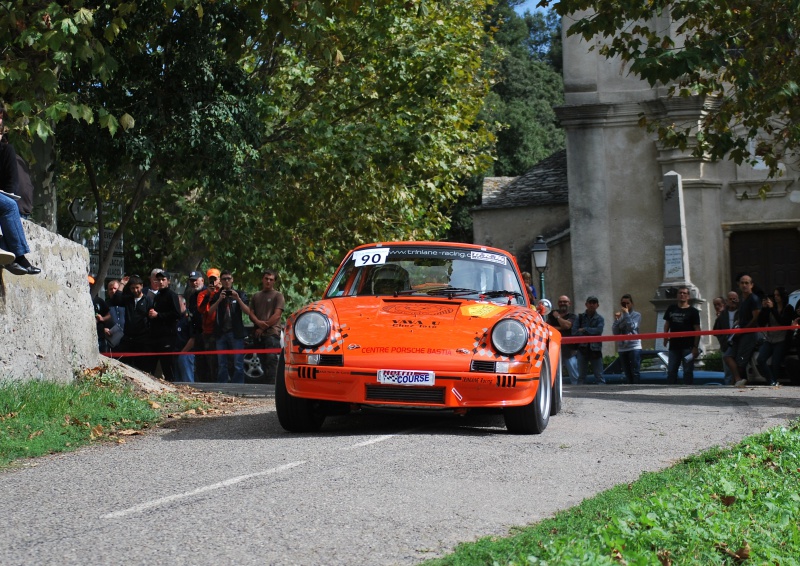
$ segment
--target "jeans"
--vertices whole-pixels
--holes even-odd
[[[175,380],[181,382],[194,382],[194,354],[182,354],[175,357],[174,368]]]
[[[602,378],[603,365],[602,355],[597,356],[601,352],[594,353],[590,351],[588,361],[586,356],[579,350],[576,357],[579,371],[579,378],[581,382],[586,383],[587,369],[587,361],[591,363],[595,383],[605,383],[603,376]]]
[[[786,341],[781,341],[775,344],[765,340],[761,345],[758,352],[757,363],[758,371],[769,383],[773,383],[783,376],[781,367],[783,360]],[[771,356],[771,364],[767,365],[767,361]]]
[[[263,380],[267,383],[275,383],[276,372],[278,361],[278,354],[272,354],[260,353],[258,354],[264,374]],[[257,342],[258,347],[266,349],[271,349],[280,348],[280,335],[262,335]]]
[[[692,347],[675,350],[668,350],[668,363],[667,384],[677,384],[677,379],[678,369],[682,363],[683,371],[684,384],[688,385],[692,385],[694,381],[694,359],[688,363],[683,359],[692,352]]]
[[[633,350],[619,352],[620,359],[627,379],[627,383],[632,384],[640,384],[641,349],[635,349]]]
[[[228,364],[228,358],[232,357],[234,365],[234,373],[233,377],[230,381],[233,383],[245,383],[244,364],[244,353],[238,354],[218,354],[218,368],[217,379],[218,383],[227,383],[229,379]],[[216,346],[217,350],[244,350],[244,338],[235,338],[233,332],[225,332],[216,338]]]
[[[573,355],[564,357],[564,365],[566,366],[567,372],[569,376],[571,384],[575,385],[579,383],[580,374],[579,372],[577,355]]]
[[[0,193],[0,231],[2,231],[2,236],[0,236],[0,248],[12,253],[17,257],[22,256],[30,252],[24,231],[21,223],[19,210],[16,201]]]

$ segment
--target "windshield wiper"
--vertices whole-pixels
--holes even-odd
[[[521,298],[524,296],[522,294],[516,291],[500,290],[494,290],[481,293],[481,297],[489,298],[493,298],[506,297],[508,300],[508,304],[512,304],[511,303],[512,298]]]
[[[450,299],[459,296],[475,294],[479,294],[479,291],[472,289],[453,287],[448,286],[448,287],[437,288],[426,291],[426,294],[433,296],[445,296]]]

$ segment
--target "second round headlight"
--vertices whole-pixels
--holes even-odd
[[[528,341],[528,332],[526,327],[520,322],[514,319],[504,319],[497,323],[492,331],[491,338],[493,346],[501,353],[507,355],[513,355],[523,350]]]

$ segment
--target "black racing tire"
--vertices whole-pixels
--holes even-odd
[[[550,416],[555,416],[562,410],[563,390],[563,380],[561,358],[560,360],[560,353],[557,362],[557,373],[555,382],[553,387],[551,408],[550,411]]]
[[[280,424],[287,432],[302,433],[315,432],[319,431],[325,419],[325,415],[320,409],[317,401],[295,397],[288,393],[286,386],[285,364],[284,355],[280,354],[276,372],[275,395],[276,410]]]
[[[550,369],[549,353],[545,352],[540,373],[538,390],[532,402],[527,405],[516,407],[504,407],[504,419],[508,432],[514,434],[541,434],[547,427],[551,413],[552,399],[552,385],[550,381],[551,374]]]

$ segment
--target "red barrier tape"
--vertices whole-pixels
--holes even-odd
[[[629,335],[595,336],[566,336],[562,337],[562,344],[569,344],[599,342],[624,341],[629,340],[644,340],[664,338],[671,338],[691,337],[701,335],[725,335],[740,334],[756,332],[771,332],[789,330],[799,330],[800,326],[790,326],[755,328],[741,328],[721,330],[695,331],[660,333],[652,333]]]
[[[268,349],[252,349],[230,350],[198,351],[176,352],[103,352],[102,354],[108,357],[116,358],[129,357],[167,356],[196,355],[212,355],[221,354],[225,355],[234,354],[248,354],[252,353],[259,354],[279,354],[282,350],[279,348],[272,348]]]
[[[727,335],[760,332],[770,332],[796,330],[800,329],[799,325],[788,326],[757,328],[742,328],[719,330],[655,333],[602,336],[562,336],[562,344],[572,344],[598,342],[609,342],[633,340],[646,340],[663,338],[667,337],[672,338],[691,337],[701,335]],[[115,358],[126,357],[201,355],[221,354],[225,355],[238,354],[279,354],[282,350],[278,347],[268,349],[252,349],[230,350],[175,352],[106,352],[102,355]]]

